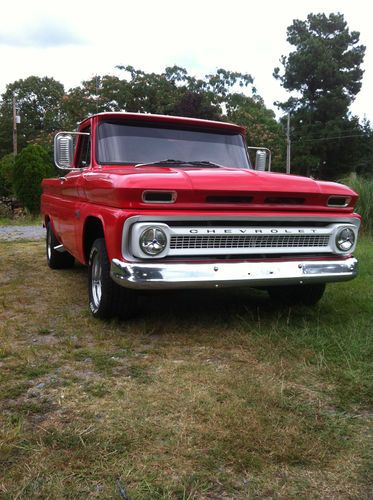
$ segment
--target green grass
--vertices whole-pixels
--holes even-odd
[[[11,226],[35,225],[40,226],[42,223],[42,219],[40,215],[23,215],[25,216],[15,218],[11,218],[5,217],[0,218],[0,227],[3,226],[8,226],[13,225]]]
[[[175,292],[146,296],[141,316],[129,322],[94,320],[88,311],[86,293],[86,270],[80,266],[64,271],[53,271],[46,267],[43,242],[0,242],[0,497],[5,498],[120,498],[121,488],[132,499],[291,498],[370,498],[372,490],[369,433],[372,415],[373,239],[364,237],[359,243],[360,276],[354,281],[328,286],[323,300],[314,308],[273,306],[265,292],[250,290]]]
[[[360,176],[355,177],[349,177],[342,180],[342,182],[350,186],[353,190],[359,194],[359,199],[356,207],[356,211],[362,216],[362,223],[363,221],[362,229],[366,234],[373,235],[373,178],[367,178]]]

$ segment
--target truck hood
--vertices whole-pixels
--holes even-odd
[[[347,207],[337,207],[351,212],[357,198],[357,194],[347,187],[336,183],[316,181],[309,178],[290,175],[255,171],[246,169],[220,168],[178,168],[147,166],[136,168],[132,166],[128,167],[105,166],[100,169],[93,169],[83,174],[85,195],[89,201],[121,208],[151,208],[149,204],[160,208],[163,204],[168,209],[212,209],[223,208],[236,209],[249,208],[255,210],[272,210],[276,208],[298,210],[332,210],[328,205],[329,196],[346,197]],[[174,192],[175,203],[144,202],[144,191],[155,192]]]

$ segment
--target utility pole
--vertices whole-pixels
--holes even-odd
[[[16,98],[14,94],[13,97],[13,153],[15,157],[17,154],[17,124],[18,120],[16,106]]]
[[[290,174],[290,167],[291,149],[290,130],[290,113],[288,113],[287,118],[287,124],[286,141],[287,145],[286,160],[286,173],[289,174]]]

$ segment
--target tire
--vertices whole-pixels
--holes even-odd
[[[278,303],[286,305],[302,305],[311,306],[316,304],[322,297],[326,287],[325,282],[320,284],[293,285],[269,287],[268,292],[272,300]]]
[[[46,243],[46,253],[48,266],[52,269],[65,269],[73,267],[75,259],[70,253],[66,251],[60,252],[55,249],[56,246],[60,245],[60,242],[57,240],[50,222],[47,224]]]
[[[110,263],[107,252],[104,238],[100,238],[95,240],[91,248],[88,267],[88,283],[89,305],[92,315],[97,318],[102,319],[109,319],[115,316],[125,319],[132,317],[137,311],[137,295],[133,291],[125,289],[117,284],[111,279],[110,272]]]

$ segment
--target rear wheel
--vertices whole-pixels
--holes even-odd
[[[137,297],[135,292],[126,289],[116,284],[110,277],[110,263],[107,252],[104,238],[100,238],[95,240],[92,246],[89,259],[88,272],[88,282],[89,306],[93,316],[102,319],[108,319],[118,315],[122,319],[127,319],[133,316],[137,310]]]
[[[326,286],[323,282],[320,284],[292,285],[280,286],[276,286],[268,288],[268,292],[272,300],[285,305],[294,305],[301,304],[309,306],[314,305],[321,299],[325,290]]]
[[[60,244],[55,235],[52,227],[50,221],[47,225],[46,240],[46,250],[47,260],[48,266],[52,269],[65,269],[73,267],[75,258],[68,252],[66,251],[62,251],[55,250]]]

